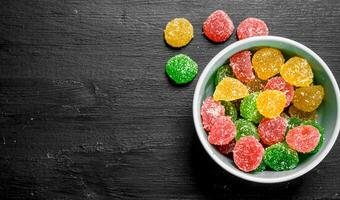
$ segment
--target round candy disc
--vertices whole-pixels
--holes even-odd
[[[220,102],[216,101],[213,100],[212,97],[207,97],[203,103],[201,109],[201,114],[203,127],[206,131],[210,131],[211,128],[217,118],[224,115],[225,111],[224,107],[222,106]]]
[[[267,145],[272,145],[280,142],[284,140],[285,136],[286,127],[286,123],[285,120],[281,117],[277,117],[272,119],[266,118],[262,119],[258,127],[258,130],[260,138],[263,143]]]
[[[278,143],[266,148],[264,156],[264,160],[265,164],[271,168],[276,171],[290,170],[296,167],[299,161],[298,155],[297,152],[288,147],[288,145],[284,143]]]
[[[252,59],[252,64],[257,76],[262,80],[266,80],[274,76],[280,72],[280,68],[284,63],[284,58],[282,53],[278,49],[272,48],[263,48],[257,51],[256,51]]]
[[[219,145],[224,145],[228,144],[235,138],[236,132],[236,127],[229,116],[221,116],[217,118],[215,122],[211,128],[208,136],[208,140],[210,144]]]
[[[257,98],[256,105],[259,112],[259,113],[268,118],[273,118],[279,116],[284,109],[284,108],[286,104],[286,97],[284,93],[280,91],[274,90],[266,90],[262,92],[261,92]]]
[[[295,94],[293,100],[293,105],[297,108],[303,111],[307,112],[311,112],[317,109],[321,103],[324,97],[324,90],[322,86],[320,85],[313,85],[315,86],[304,87],[296,89]]]
[[[237,141],[233,151],[233,158],[236,165],[240,170],[247,172],[253,171],[254,170],[260,166],[263,156],[264,152],[264,148],[254,136],[244,136],[246,137],[242,137]]]
[[[256,127],[255,126],[253,123],[247,120],[243,119],[240,119],[235,122],[237,132],[236,135],[235,139],[238,141],[241,137],[248,136],[253,136],[257,139],[259,139],[259,138]]]
[[[231,35],[233,33],[234,27],[233,23],[230,18],[225,12],[221,10],[217,10],[210,15],[203,24],[203,31],[206,37],[210,39],[211,41],[216,42],[223,42],[227,40]]]
[[[260,92],[255,92],[243,98],[240,105],[240,115],[244,118],[257,124],[263,117],[259,112],[258,112],[256,104],[259,93]]]
[[[305,125],[310,125],[318,129],[318,130],[320,134],[320,139],[318,144],[316,148],[311,152],[308,154],[313,154],[317,153],[320,149],[324,141],[324,128],[315,120],[307,120],[309,121],[305,121],[300,124]]]
[[[223,80],[224,78],[229,77],[233,77],[233,73],[231,68],[228,64],[224,65],[218,68],[218,69],[215,76],[215,81],[214,79],[215,86],[217,86],[219,82]]]
[[[234,78],[226,77],[217,85],[215,91],[213,95],[214,100],[218,100],[231,101],[243,98],[249,94],[248,91],[247,87],[238,80]]]
[[[232,68],[234,76],[235,75],[237,79],[244,83],[248,83],[249,82],[255,78],[254,74],[252,70],[251,56],[251,52],[249,51],[242,51],[233,55],[230,59],[230,65]]]
[[[285,93],[286,97],[286,102],[287,100],[285,107],[289,106],[289,105],[293,99],[294,93],[294,87],[288,83],[281,77],[274,77],[270,79],[269,79],[265,87],[263,88],[266,90],[277,90]]]
[[[167,74],[175,83],[180,84],[185,84],[190,82],[194,79],[198,72],[198,66],[196,62],[186,55],[182,54],[179,54],[169,59],[167,63],[166,64],[166,72]]]
[[[269,31],[267,26],[265,22],[259,19],[255,18],[247,18],[241,22],[237,28],[237,36],[239,40],[240,40],[251,37],[258,36],[265,36],[269,34]]]
[[[308,153],[314,150],[317,146],[319,142],[320,138],[320,134],[317,128],[314,127],[310,125],[302,125],[294,128],[288,131],[286,138],[286,141],[290,148],[302,153]]]
[[[193,27],[192,25],[187,19],[183,18],[176,18],[168,22],[168,23],[164,31],[164,35],[166,43],[171,46],[177,48],[179,48],[185,46],[190,42],[193,37]]]
[[[292,57],[283,65],[282,66],[280,72],[281,76],[289,83],[295,86],[300,87],[305,87],[310,85],[313,81],[313,73],[311,67],[308,63],[306,59],[298,57]]]

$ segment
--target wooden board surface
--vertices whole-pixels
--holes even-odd
[[[295,1],[271,1],[261,0],[249,1],[231,0],[225,1],[183,0],[165,1],[133,0],[34,0],[30,1],[2,0],[0,10],[0,199],[127,199],[246,199],[250,198],[279,199],[340,199],[340,144],[339,140],[323,162],[306,175],[293,181],[279,184],[264,185],[247,182],[228,174],[211,160],[200,144],[195,132],[192,117],[192,99],[197,78],[189,85],[178,87],[171,84],[164,73],[164,64],[169,57],[178,53],[186,53],[198,62],[200,73],[212,57],[223,48],[236,41],[235,34],[224,44],[212,44],[201,33],[202,22],[214,10],[223,9],[228,12],[236,25],[246,17],[257,17],[266,21],[270,29],[270,34],[290,38],[300,42],[311,48],[325,60],[339,83],[340,79],[340,1],[331,0]],[[162,32],[167,22],[174,17],[185,17],[191,21],[196,31],[191,45],[179,50],[170,49],[163,41]]]

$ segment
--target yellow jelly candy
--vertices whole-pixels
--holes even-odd
[[[238,80],[234,78],[227,77],[220,81],[219,83],[216,87],[215,91],[213,95],[214,100],[218,100],[231,101],[238,99],[240,99],[248,95],[249,93],[247,87],[242,83]]]
[[[193,37],[193,27],[192,25],[187,19],[183,18],[176,18],[168,22],[168,23],[164,31],[164,35],[166,43],[171,46],[177,48],[179,48],[185,46],[190,42]]]
[[[274,76],[280,72],[281,67],[284,63],[284,59],[283,55],[278,49],[272,48],[263,48],[257,51],[256,51],[252,59],[252,64],[257,76],[262,80],[266,80]]]
[[[306,59],[305,59],[298,57],[292,57],[283,65],[280,71],[281,76],[289,83],[295,86],[300,87],[305,87],[310,85],[313,81],[313,73],[311,68]]]
[[[277,90],[266,90],[262,92],[261,92],[257,98],[256,105],[259,112],[259,113],[268,118],[273,118],[279,116],[284,109],[286,102],[286,98],[285,93]]]
[[[290,116],[290,117],[295,118],[296,118],[300,119],[304,121],[311,120],[315,120],[317,118],[317,114],[315,110],[311,112],[305,112],[301,110],[300,110],[293,105],[292,104],[289,108],[288,112]]]
[[[317,109],[321,103],[323,99],[324,95],[324,88],[320,85],[314,85],[312,86],[299,88],[295,90],[293,100],[293,105],[297,108],[303,111],[307,112],[311,112]]]

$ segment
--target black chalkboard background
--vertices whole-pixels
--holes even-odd
[[[246,198],[269,199],[340,199],[340,143],[339,139],[324,161],[309,173],[293,181],[279,184],[263,185],[244,181],[229,174],[211,160],[200,144],[195,132],[192,117],[192,98],[197,78],[189,85],[178,87],[170,83],[164,72],[164,64],[168,58],[178,53],[186,53],[198,62],[200,73],[212,57],[223,48],[236,41],[235,34],[224,44],[212,44],[201,33],[202,23],[209,14],[218,8],[228,11],[236,26],[245,18],[250,16],[260,18],[267,22],[271,34],[286,37],[300,42],[311,48],[325,60],[339,82],[340,74],[340,1],[333,0],[293,1],[268,1],[264,0],[248,1],[235,0],[215,1],[179,0],[169,1],[133,0],[34,0],[28,1],[2,0],[0,9],[0,199],[211,199],[215,198],[232,199]],[[186,47],[179,50],[170,49],[164,42],[162,32],[167,22],[175,17],[185,17],[191,21],[195,30],[194,40]]]

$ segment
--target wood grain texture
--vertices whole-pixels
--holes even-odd
[[[186,53],[198,62],[200,72],[216,53],[236,40],[234,35],[224,44],[212,44],[201,33],[202,22],[213,10],[222,9],[228,12],[236,25],[248,16],[261,18],[268,23],[271,35],[283,36],[303,43],[320,55],[330,67],[338,82],[340,81],[340,1],[331,0],[295,1],[268,1],[264,0],[246,1],[237,0],[219,1],[176,0],[172,1],[126,0],[36,0],[29,1],[2,0],[0,10],[0,199],[7,199],[253,199],[340,199],[340,143],[339,139],[324,161],[309,173],[302,177],[286,183],[267,185],[251,183],[236,178],[224,171],[210,159],[199,142],[194,129],[191,111],[193,93],[197,78],[191,84],[178,88],[169,82],[164,72],[164,64],[169,57],[178,53]],[[174,17],[187,17],[192,23],[195,30],[194,40],[187,47],[177,50],[167,47],[163,41],[162,32],[166,23]]]

